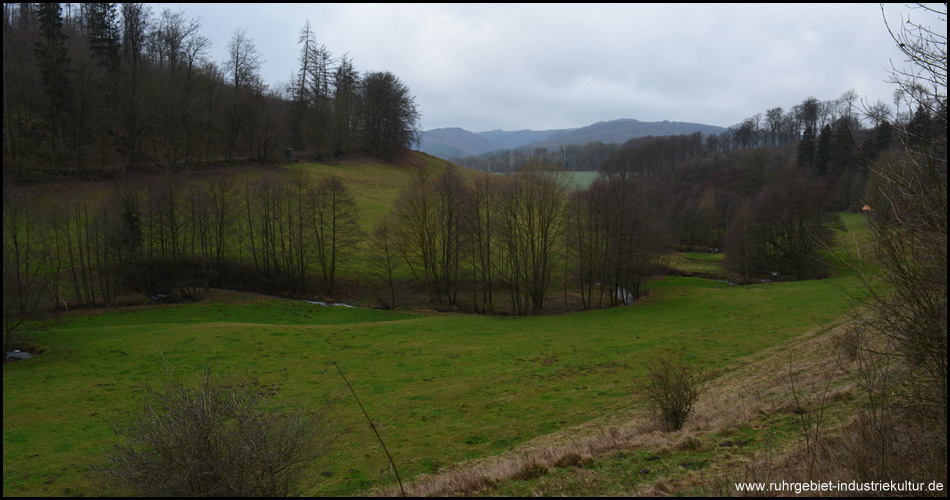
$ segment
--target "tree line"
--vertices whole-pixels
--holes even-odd
[[[228,59],[217,63],[207,57],[212,42],[201,34],[199,21],[167,8],[155,13],[149,5],[133,3],[31,4],[3,4],[4,166],[14,165],[17,176],[28,178],[40,169],[63,173],[91,173],[224,160],[268,161],[282,158],[286,149],[293,149],[295,157],[320,159],[356,154],[388,153],[414,144],[419,114],[409,88],[390,72],[359,72],[347,56],[335,58],[325,46],[318,44],[308,21],[301,30],[299,64],[289,82],[270,87],[263,83],[259,71],[262,56],[244,30],[236,30],[228,44]]]
[[[477,170],[496,173],[504,173],[517,172],[525,164],[534,161],[540,161],[550,163],[559,163],[566,171],[596,171],[621,148],[619,144],[595,142],[590,142],[584,145],[561,145],[555,150],[550,150],[542,147],[507,149],[495,151],[476,156],[470,156],[450,159],[454,164]]]
[[[772,108],[748,118],[718,134],[695,133],[671,136],[648,136],[630,139],[621,145],[611,143],[591,142],[584,145],[566,145],[553,149],[541,147],[527,147],[494,151],[480,155],[452,159],[453,163],[475,169],[491,172],[516,172],[528,161],[560,162],[567,171],[599,171],[612,162],[632,162],[640,175],[655,175],[663,170],[674,168],[687,160],[705,158],[719,159],[745,149],[805,142],[811,153],[806,163],[816,162],[822,171],[830,168],[839,172],[859,157],[851,134],[867,135],[862,117],[871,122],[873,131],[886,126],[885,137],[876,139],[876,144],[861,144],[859,146],[882,149],[891,138],[890,123],[896,120],[906,122],[916,119],[910,108],[911,103],[905,103],[908,110],[900,114],[901,95],[895,94],[895,110],[892,114],[887,103],[877,102],[863,113],[859,113],[858,95],[851,89],[836,99],[823,101],[811,96],[786,111],[781,107]],[[817,141],[822,142],[824,148],[818,158],[814,158]]]
[[[22,190],[8,190],[4,196],[4,282],[17,283],[20,292],[4,298],[35,301],[64,307],[114,305],[120,295],[133,291],[158,300],[194,300],[209,286],[253,289],[265,292],[310,292],[334,296],[340,257],[351,249],[359,232],[356,208],[347,188],[338,178],[311,179],[302,174],[267,172],[235,178],[229,172],[198,178],[176,173],[116,182],[95,196],[81,196],[67,192],[32,194]]]
[[[188,299],[210,286],[339,298],[339,262],[356,258],[369,266],[356,272],[373,285],[355,292],[351,275],[344,296],[374,296],[385,308],[406,304],[402,297],[418,292],[433,306],[492,313],[537,315],[556,301],[558,309],[593,308],[629,303],[640,297],[644,278],[662,271],[663,257],[673,250],[725,251],[725,265],[742,281],[814,278],[827,272],[816,256],[840,224],[835,214],[846,200],[839,197],[843,174],[803,161],[802,142],[743,150],[720,158],[686,157],[669,169],[644,170],[634,154],[614,156],[590,188],[571,192],[559,164],[535,159],[514,175],[466,174],[452,166],[432,179],[421,171],[370,234],[362,234],[350,188],[337,178],[311,179],[306,173],[283,170],[192,173],[170,170],[158,175],[128,177],[91,196],[72,191],[86,188],[65,183],[53,194],[30,194],[31,189],[9,187],[4,194],[4,249],[5,283],[43,283],[46,303],[88,306],[114,303],[123,290]],[[901,140],[877,145],[883,123],[867,134],[877,160],[900,153]],[[913,120],[893,127],[897,136],[923,138]],[[857,163],[850,167],[863,182],[853,192],[863,193],[866,173]],[[945,133],[945,125],[927,128],[930,140]],[[939,116],[924,110],[914,115],[933,117],[928,123],[939,124]],[[37,297],[24,292],[20,308]],[[856,147],[870,161],[870,152]]]
[[[745,120],[719,135],[695,134],[631,139],[622,145],[589,144],[551,151],[541,148],[501,151],[456,161],[474,167],[497,172],[538,162],[563,163],[580,156],[597,159],[601,179],[626,178],[652,188],[646,206],[661,213],[673,249],[726,252],[725,265],[742,282],[766,279],[805,279],[828,274],[816,253],[829,242],[840,223],[833,214],[840,211],[858,211],[864,205],[873,165],[917,144],[929,143],[946,134],[944,97],[923,98],[919,88],[916,93],[895,92],[894,107],[882,102],[859,105],[857,97],[851,90],[834,100],[822,101],[810,96],[787,112],[778,107]]]
[[[25,311],[39,300],[32,290],[40,288],[47,303],[112,304],[122,289],[188,299],[210,286],[245,287],[262,291],[339,296],[338,264],[342,255],[362,253],[372,294],[384,307],[396,307],[408,293],[421,293],[432,306],[491,313],[538,314],[563,297],[563,308],[591,308],[628,303],[641,296],[644,277],[662,271],[662,258],[672,250],[726,251],[726,266],[741,280],[818,278],[827,272],[815,257],[839,224],[834,211],[860,208],[868,180],[867,166],[914,144],[946,136],[945,99],[897,99],[907,105],[904,114],[880,102],[862,111],[875,126],[863,129],[852,92],[826,103],[810,97],[787,113],[776,107],[717,136],[692,135],[634,139],[613,149],[597,144],[507,156],[520,162],[516,175],[468,176],[452,168],[432,179],[420,173],[370,235],[362,235],[349,189],[337,179],[313,180],[298,172],[268,171],[259,174],[198,176],[171,168],[153,177],[129,177],[96,196],[57,195],[52,203],[11,188],[4,195],[4,282],[25,293],[4,294],[18,299],[10,306]],[[334,64],[327,49],[317,44],[308,23],[301,32],[301,67],[289,88],[291,98],[274,100],[283,118],[272,122],[314,155],[333,155],[371,136],[386,144],[408,140],[411,131],[344,120],[349,105],[374,118],[371,123],[394,121],[386,113],[413,114],[410,98],[398,109],[367,99],[371,88],[401,86],[396,78],[386,74],[356,75],[346,57]],[[116,67],[126,80],[134,79],[138,66],[143,86],[118,87],[124,92],[191,92],[189,72],[214,67],[199,59],[203,45],[195,24],[168,10],[144,30],[134,30],[138,4],[124,4],[122,45],[114,46],[108,36],[88,36],[88,54],[123,52]],[[207,132],[162,125],[162,119],[192,123],[180,113],[201,113],[201,104],[186,109],[156,101],[136,151],[185,162],[203,158]],[[229,80],[222,88],[234,95],[251,95],[264,89],[255,75],[253,45],[238,31],[231,43],[233,66],[226,70]],[[61,64],[60,34],[81,32],[44,22],[34,49],[20,54],[43,59],[36,76],[42,81],[44,64]],[[38,136],[52,144],[68,145],[76,125],[59,112],[70,108],[48,107],[49,115],[36,115]],[[571,193],[559,172],[569,163],[600,162],[600,178],[585,190]],[[236,131],[260,132],[236,106],[227,130],[238,135],[211,145],[254,144]],[[31,6],[5,7],[5,28],[29,22]],[[81,16],[91,33],[99,12],[109,13],[109,8],[88,6]],[[140,116],[128,117],[117,141],[125,140]],[[34,17],[56,19],[55,9],[43,4]],[[53,80],[36,88],[51,103]],[[364,90],[347,95],[347,81]],[[115,109],[136,114],[135,103]]]
[[[420,172],[370,234],[361,233],[359,215],[348,186],[332,176],[320,179],[285,169],[258,171],[176,172],[114,180],[91,196],[87,185],[66,184],[50,189],[8,187],[4,196],[4,284],[11,287],[3,303],[15,313],[51,307],[67,308],[112,305],[132,291],[156,300],[195,300],[209,286],[312,297],[371,299],[371,289],[383,307],[403,306],[406,293],[422,295],[431,306],[488,313],[525,315],[541,313],[563,294],[565,303],[580,293],[585,308],[629,303],[638,297],[642,278],[650,274],[649,266],[666,252],[666,241],[657,238],[656,215],[634,179],[604,179],[590,193],[570,193],[562,174],[551,164],[536,164],[513,176],[468,176],[452,165],[433,179]],[[340,289],[339,268],[343,261],[365,263],[364,268],[350,269]]]

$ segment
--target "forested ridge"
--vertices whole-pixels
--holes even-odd
[[[224,61],[211,61],[207,55],[212,42],[202,34],[200,22],[179,11],[129,3],[35,4],[3,4],[4,170],[26,180],[44,173],[114,176],[119,172],[219,161],[272,161],[282,159],[289,148],[297,159],[321,159],[351,155],[388,153],[411,145],[415,140],[419,114],[409,90],[392,72],[358,71],[352,59],[335,56],[319,42],[308,21],[300,31],[298,48],[298,67],[287,69],[293,76],[289,82],[268,87],[259,74],[262,55],[244,30],[236,29],[227,44],[229,57]]]

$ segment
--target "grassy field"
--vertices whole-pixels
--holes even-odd
[[[179,372],[188,373],[208,364],[222,371],[247,370],[271,382],[284,379],[282,395],[300,404],[316,406],[327,396],[342,396],[334,414],[341,432],[334,454],[312,472],[319,478],[310,494],[347,495],[394,482],[385,458],[330,362],[339,362],[377,423],[405,479],[467,460],[499,454],[539,436],[610,415],[631,415],[638,406],[632,389],[644,359],[665,351],[678,352],[708,367],[727,371],[742,365],[744,357],[837,321],[849,306],[840,291],[854,284],[853,278],[846,276],[826,280],[738,287],[699,278],[670,277],[652,282],[650,297],[634,306],[556,316],[521,318],[456,315],[428,315],[323,306],[220,291],[195,304],[144,307],[63,317],[36,338],[47,350],[35,359],[4,365],[4,495],[61,495],[98,493],[88,471],[114,439],[109,424],[137,407],[145,383],[162,377],[162,359]]]
[[[400,193],[406,188],[421,169],[431,178],[442,174],[449,162],[431,156],[413,153],[395,164],[366,160],[337,163],[305,163],[288,166],[288,169],[301,171],[317,179],[332,176],[338,177],[350,189],[360,213],[361,228],[369,234],[373,227],[393,206]]]
[[[165,364],[184,375],[209,365],[221,371],[249,372],[270,383],[283,381],[281,399],[316,409],[327,397],[340,397],[333,413],[340,435],[333,453],[313,469],[312,495],[352,495],[395,484],[388,462],[331,362],[339,363],[378,425],[404,479],[439,471],[458,463],[506,454],[539,438],[605,419],[637,417],[641,405],[633,389],[644,360],[664,352],[681,353],[691,360],[726,374],[744,366],[749,356],[839,322],[849,308],[848,291],[857,288],[857,279],[840,269],[837,278],[739,287],[709,279],[671,275],[650,281],[648,297],[633,306],[553,316],[512,318],[335,307],[215,290],[196,303],[59,314],[34,338],[46,351],[34,359],[3,365],[3,495],[55,496],[100,494],[90,472],[115,440],[110,424],[138,408],[146,383],[162,380]],[[367,232],[389,208],[420,167],[438,175],[445,162],[420,155],[400,169],[371,162],[289,165],[314,176],[335,175],[351,186]],[[675,254],[669,266],[688,272],[715,275],[720,272],[721,254]],[[847,247],[866,246],[861,215],[845,217]],[[345,265],[344,273],[363,268],[358,260]]]
[[[581,190],[586,189],[595,180],[598,175],[598,172],[592,171],[572,171],[564,173],[568,178],[568,184],[572,189]]]
[[[583,190],[589,187],[597,177],[599,173],[595,171],[564,171],[559,173],[562,176],[569,191],[579,190]],[[515,175],[512,173],[507,174],[501,174],[504,175]]]

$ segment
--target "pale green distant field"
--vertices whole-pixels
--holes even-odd
[[[569,179],[569,185],[575,189],[580,190],[586,189],[596,178],[599,172],[589,171],[583,171],[579,172],[565,172]]]

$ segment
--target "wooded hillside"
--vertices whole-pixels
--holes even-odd
[[[187,18],[183,12],[155,8],[145,4],[35,4],[25,3],[3,5],[4,170],[28,179],[42,172],[113,176],[120,170],[236,159],[258,161],[283,159],[288,148],[293,150],[293,158],[312,159],[392,152],[415,142],[419,114],[409,89],[393,73],[357,70],[353,61],[344,56],[337,58],[317,40],[308,21],[300,31],[298,64],[291,82],[278,88],[265,86],[259,73],[262,55],[242,29],[235,30],[228,44],[228,60],[218,63],[207,58],[211,40],[202,35],[199,20]]]

